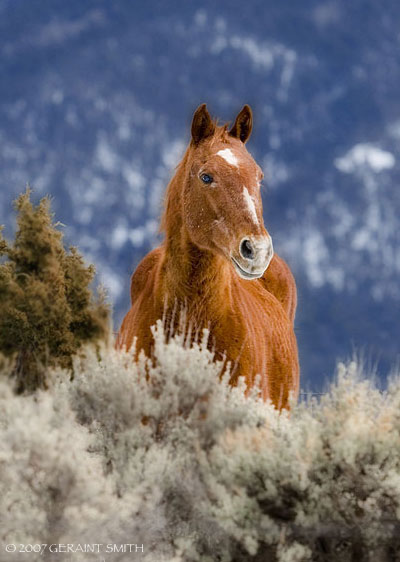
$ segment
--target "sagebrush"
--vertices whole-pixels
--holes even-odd
[[[400,378],[394,376],[386,392],[380,392],[355,363],[339,366],[336,382],[321,400],[293,405],[290,414],[260,401],[255,392],[245,397],[243,387],[230,388],[227,378],[217,381],[221,366],[215,363],[205,340],[189,349],[180,335],[166,343],[161,324],[155,330],[155,364],[142,357],[136,365],[130,353],[118,352],[104,345],[99,354],[89,347],[83,357],[74,359],[75,378],[71,383],[68,371],[57,369],[48,371],[49,389],[30,396],[15,396],[5,372],[0,387],[0,487],[0,531],[2,543],[136,543],[144,546],[144,554],[113,553],[106,558],[111,561],[216,561],[397,560],[400,511]],[[47,553],[36,560],[63,560],[63,555]],[[84,560],[98,559],[98,555],[86,554]]]

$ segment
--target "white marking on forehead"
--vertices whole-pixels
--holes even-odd
[[[217,156],[219,156],[222,158],[231,165],[237,167],[238,167],[238,160],[237,158],[232,151],[233,150],[226,148],[228,149],[224,149],[217,152]]]
[[[259,224],[255,205],[254,200],[250,195],[247,188],[244,185],[243,190],[243,194],[244,200],[246,204],[250,214],[257,225]]]

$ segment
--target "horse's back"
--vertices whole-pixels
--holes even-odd
[[[282,306],[293,325],[297,303],[297,293],[296,284],[292,273],[289,267],[283,259],[275,253],[271,262],[263,276],[259,281],[265,289],[275,296]]]

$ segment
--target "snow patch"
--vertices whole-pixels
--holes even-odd
[[[390,169],[394,167],[396,161],[394,155],[390,152],[384,150],[369,143],[360,143],[353,147],[342,157],[335,159],[334,163],[337,169],[345,173],[352,173],[363,167],[369,167],[375,172],[380,172],[386,169]]]
[[[247,37],[233,36],[230,41],[230,46],[247,54],[254,64],[269,70],[274,66],[274,54],[269,45],[261,44],[257,43],[254,39]]]
[[[105,287],[108,293],[112,300],[116,300],[121,297],[123,289],[123,284],[120,276],[109,268],[103,267],[99,273],[99,278],[101,282]]]
[[[285,182],[290,178],[290,174],[289,169],[284,162],[280,160],[273,154],[269,154],[264,158],[263,163],[263,169],[266,170],[266,176],[267,186],[271,188],[277,188],[281,184]]]
[[[110,245],[114,250],[118,250],[122,248],[128,241],[135,247],[142,247],[145,241],[146,237],[146,226],[142,226],[135,228],[131,229],[125,224],[118,224],[114,229],[111,235]]]
[[[122,247],[126,242],[128,238],[129,233],[129,229],[123,224],[118,224],[114,229],[111,235],[111,237],[110,244],[113,249],[118,249]]]
[[[139,228],[132,229],[130,230],[129,235],[129,239],[132,245],[136,247],[142,247],[145,241],[146,235],[145,231],[143,227],[137,227]]]
[[[99,166],[106,172],[113,173],[118,169],[119,162],[119,158],[118,154],[114,151],[110,143],[102,135],[98,140],[96,148],[96,160]]]
[[[175,139],[175,140],[164,146],[162,152],[161,158],[164,165],[170,170],[174,168],[179,160],[182,158],[184,152],[185,146],[185,142],[181,139]]]
[[[302,254],[304,261],[306,273],[312,286],[319,288],[323,286],[326,280],[325,275],[325,268],[324,266],[327,262],[329,258],[329,253],[322,235],[318,230],[310,229],[305,233],[306,235],[303,241],[303,247]]]
[[[207,14],[205,10],[201,9],[200,9],[196,11],[194,18],[195,24],[200,27],[204,27],[204,26],[207,22]]]

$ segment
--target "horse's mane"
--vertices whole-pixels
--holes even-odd
[[[164,202],[164,208],[160,222],[159,233],[166,233],[169,229],[171,220],[179,214],[181,199],[181,190],[179,190],[179,183],[185,171],[186,166],[194,149],[194,144],[190,142],[180,163],[176,166],[174,175],[171,179],[167,187]],[[229,143],[229,136],[228,129],[229,123],[226,123],[220,126],[218,124],[218,119],[214,119],[213,121],[215,128],[212,138],[208,140],[211,147],[215,142],[222,143]]]

